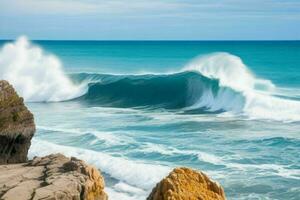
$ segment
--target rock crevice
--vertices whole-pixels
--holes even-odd
[[[86,164],[82,161],[75,158],[70,158],[66,157],[61,154],[53,154],[43,157],[37,157],[25,164],[20,164],[0,165],[0,200],[12,200],[16,199],[23,200],[38,200],[42,199],[67,200],[107,200],[108,198],[104,190],[104,180],[99,171],[95,168]]]

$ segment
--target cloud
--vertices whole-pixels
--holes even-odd
[[[0,11],[8,13],[31,14],[39,14],[43,15],[50,14],[73,15],[96,14],[102,15],[109,14],[116,14],[149,12],[154,11],[154,12],[163,10],[167,11],[176,10],[181,8],[181,3],[175,2],[177,3],[155,0],[151,1],[141,0],[123,1],[125,0],[112,0],[108,1],[104,0],[85,0],[87,1],[79,0],[25,0],[1,0],[0,5]]]
[[[220,38],[237,36],[241,36],[251,38],[261,36],[265,37],[269,33],[274,35],[279,34],[289,37],[299,38],[300,10],[300,0],[253,0],[249,1],[237,0],[0,0],[0,36],[7,38],[21,34],[26,34],[41,38],[46,37],[54,37],[59,38],[64,35],[67,38],[76,36],[82,38],[88,37],[93,38],[124,38],[126,35],[131,38],[144,38],[148,35],[152,38],[170,37],[177,38],[189,38],[193,36],[195,38]]]
[[[232,0],[150,0],[86,0],[9,0],[0,0],[0,11],[3,13],[9,14],[40,15],[49,15],[53,14],[66,15],[111,15],[116,14],[139,15],[172,14],[176,15],[181,14],[189,15],[193,14],[198,15],[204,14],[209,15],[222,15],[222,17],[229,15],[243,15],[241,14],[253,15],[262,13],[266,15],[275,15],[279,13],[288,15],[298,13],[300,12],[300,2],[296,0],[254,0],[250,1]]]

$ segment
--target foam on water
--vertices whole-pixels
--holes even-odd
[[[243,164],[238,162],[241,158],[234,161],[233,157],[223,157],[217,156],[213,154],[201,151],[193,150],[180,150],[172,147],[168,147],[163,145],[158,145],[154,144],[146,143],[145,147],[140,149],[139,151],[150,153],[148,152],[154,152],[169,156],[177,154],[180,155],[196,155],[200,161],[202,161],[214,165],[222,165],[229,169],[242,171],[249,170],[254,170],[258,173],[267,174],[298,180],[300,179],[300,169],[290,169],[291,166],[287,165],[269,164]],[[214,175],[216,172],[211,172],[210,174]]]
[[[202,108],[209,112],[222,111],[235,115],[241,115],[245,116],[249,119],[254,119],[277,120],[290,122],[300,120],[300,102],[296,100],[288,99],[289,96],[293,96],[290,90],[287,98],[281,98],[280,91],[286,91],[281,95],[284,96],[287,90],[279,90],[271,81],[257,78],[248,68],[239,57],[226,53],[214,53],[209,55],[203,56],[193,61],[182,69],[185,71],[193,71],[209,79],[194,82],[188,86],[189,90],[187,93],[190,99],[185,99],[185,96],[179,93],[186,93],[186,91],[180,91],[176,93],[178,101],[180,97],[182,102],[173,102],[175,106],[181,105],[195,101],[195,97],[199,98],[192,104],[182,110],[186,110]],[[32,45],[26,37],[20,37],[16,42],[10,43],[4,45],[0,52],[0,79],[8,80],[16,89],[19,94],[27,101],[37,102],[46,101],[61,101],[73,99],[86,94],[88,88],[92,83],[101,87],[101,91],[108,92],[108,100],[112,94],[117,103],[132,97],[124,95],[120,100],[110,88],[103,88],[102,79],[98,79],[98,75],[87,76],[79,86],[74,84],[63,72],[61,63],[57,57],[47,54],[39,47]],[[140,75],[132,79],[123,80],[122,85],[126,83],[130,90],[137,84],[136,79],[141,76],[141,84],[147,80],[147,85],[140,85],[139,89],[141,93],[136,100],[142,105],[155,102],[157,104],[168,104],[173,105],[168,101],[172,99],[165,87],[172,87],[172,81],[180,80],[178,87],[185,88],[185,81],[189,81],[190,74],[180,74],[176,74],[152,75],[153,81],[159,81],[163,84],[167,84],[169,86],[159,85],[161,91],[169,96],[163,96],[162,101],[151,99],[142,99],[144,96],[148,98],[147,93],[153,92],[152,85],[156,87],[156,83],[149,82],[149,77],[144,77]],[[215,79],[219,85],[216,94],[214,88],[216,83]],[[151,88],[143,94],[144,88]],[[99,94],[93,94],[95,98],[99,98]],[[222,116],[233,116],[223,113]],[[117,82],[121,77],[115,77]],[[95,88],[96,93],[100,89]],[[200,90],[196,88],[205,87]],[[192,94],[201,92],[203,94]],[[115,79],[111,76],[111,81]],[[131,84],[130,81],[136,81]],[[128,102],[134,102],[134,99]]]
[[[135,198],[141,195],[145,198],[144,194],[148,194],[155,185],[159,181],[170,172],[171,168],[166,166],[150,164],[132,161],[125,158],[120,157],[116,157],[106,154],[99,152],[83,149],[77,148],[58,145],[52,143],[37,139],[33,138],[32,145],[29,152],[29,157],[31,158],[34,156],[44,156],[52,153],[56,153],[63,152],[67,156],[74,156],[98,167],[103,172],[120,181],[120,184],[113,186],[118,189],[112,192],[112,196],[116,196],[120,195],[124,197],[128,196],[121,193],[125,191],[123,190],[128,190],[127,193],[136,193]],[[145,193],[141,192],[145,190]],[[125,184],[127,185],[125,188]]]
[[[91,129],[87,129],[83,130],[79,129],[56,128],[50,127],[41,126],[37,126],[37,129],[40,130],[44,130],[54,132],[58,132],[65,133],[73,135],[83,135],[90,134],[94,135],[97,139],[91,142],[91,144],[95,143],[99,140],[103,142],[105,142],[103,143],[110,146],[113,145],[119,145],[130,140],[129,138],[121,138],[114,135],[113,133],[109,132],[99,131]]]
[[[203,104],[203,102],[208,101],[211,108],[218,107],[225,108],[232,103],[232,108],[224,110],[229,111],[242,112],[251,119],[265,119],[285,121],[300,121],[300,102],[281,98],[271,95],[279,91],[271,81],[257,78],[255,76],[242,61],[239,57],[226,53],[215,53],[213,54],[201,57],[188,64],[184,69],[197,72],[209,78],[218,80],[221,86],[228,87],[241,94],[229,93],[228,91],[220,90],[216,96],[211,95],[207,95],[208,97],[204,99],[199,99],[198,104]],[[239,95],[246,97],[244,102],[240,100]]]
[[[67,78],[63,71],[61,62],[55,56],[47,54],[41,48],[31,44],[26,37],[20,37],[13,43],[6,43],[0,51],[0,78],[9,81],[17,91],[19,95],[23,97],[27,101],[35,102],[48,101],[61,101],[71,99],[80,96],[86,92],[86,88],[83,86],[76,86]]]
[[[209,78],[215,79],[219,80],[221,86],[229,87],[237,91],[241,91],[241,92],[250,90],[250,91],[257,88],[261,88],[263,90],[272,91],[275,87],[269,80],[257,79],[254,75],[247,67],[242,61],[239,57],[233,55],[228,53],[215,53],[204,56],[202,56],[194,60],[183,69],[188,70],[195,71]]]
[[[179,71],[168,74],[133,74],[129,75],[103,74],[69,74],[70,80],[61,69],[61,73],[76,88],[82,89],[76,85],[84,84],[89,90],[93,85],[95,90],[89,91],[80,97],[68,102],[58,103],[27,103],[37,119],[38,129],[31,146],[30,157],[62,152],[68,156],[78,157],[96,166],[103,172],[106,182],[106,190],[112,200],[144,200],[157,182],[176,166],[186,166],[202,170],[212,178],[219,181],[225,189],[228,199],[299,199],[299,160],[297,154],[299,147],[299,123],[282,123],[273,120],[288,121],[299,121],[299,91],[289,87],[297,84],[285,84],[275,79],[286,77],[285,67],[266,73],[263,69],[252,67],[267,76],[282,72],[282,76],[277,74],[272,80],[288,88],[279,88],[269,81],[256,76],[239,57],[226,53],[214,53],[195,60]],[[57,84],[53,91],[47,90],[49,96],[43,96],[39,90],[34,90],[38,98],[34,101],[54,101],[50,94],[60,90]],[[155,106],[175,100],[174,95],[181,97],[180,106],[171,108]],[[246,58],[248,63],[265,64],[260,59],[247,57],[237,50],[230,50]],[[40,42],[54,50],[66,44],[59,42]],[[87,48],[74,42],[70,51],[77,50],[85,51],[95,44],[90,43]],[[108,107],[100,102],[106,98],[109,103],[112,96],[117,102],[121,102],[118,107],[111,103]],[[76,60],[77,56],[87,65],[85,56],[72,54],[68,59]],[[48,56],[41,48],[29,44],[28,50],[39,48],[42,52],[42,59]],[[83,98],[91,91],[91,100],[95,100],[95,105]],[[144,107],[137,107],[136,98],[148,105]],[[123,103],[129,99],[133,106],[126,107]],[[68,99],[68,95],[61,95],[57,101]],[[93,49],[88,55],[92,57],[98,56]],[[128,69],[120,61],[120,66],[116,65],[116,68]],[[286,57],[287,65],[292,62],[293,57]],[[4,62],[2,49],[1,63],[11,63],[15,60]],[[142,65],[149,61],[148,57],[138,64]],[[50,66],[46,63],[42,69],[47,71]],[[26,77],[32,75],[35,81],[37,76],[33,72]],[[94,72],[101,66],[96,63]],[[162,56],[158,48],[154,51]],[[123,85],[131,86],[122,90]],[[5,75],[9,75],[8,66]],[[1,65],[1,72],[6,68]],[[155,95],[148,95],[155,90]],[[16,73],[21,76],[27,73]],[[101,49],[107,47],[94,46]],[[33,101],[30,97],[25,101]],[[112,59],[117,55],[113,52]],[[65,84],[59,84],[63,89]],[[13,47],[17,43],[10,43]],[[126,51],[126,56],[131,55]],[[137,88],[141,88],[136,94]],[[124,48],[119,46],[114,48]]]

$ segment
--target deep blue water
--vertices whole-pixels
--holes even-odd
[[[48,51],[53,53],[59,57],[63,62],[66,70],[89,72],[114,73],[125,73],[132,74],[147,72],[162,72],[179,70],[185,65],[197,56],[218,52],[226,52],[240,57],[247,66],[258,76],[271,80],[276,84],[283,85],[296,86],[300,86],[300,48],[300,41],[151,41],[75,41],[35,41]],[[283,73],[281,69],[285,69]]]
[[[158,181],[176,166],[187,166],[202,170],[224,187],[228,199],[285,199],[296,200],[300,198],[300,41],[129,41],[35,41],[30,44],[24,38],[15,43],[7,45],[8,40],[0,42],[2,49],[0,53],[0,78],[9,80],[23,97],[36,118],[37,130],[30,151],[30,156],[59,152],[78,157],[98,167],[105,174],[107,189],[110,199],[144,199]]]

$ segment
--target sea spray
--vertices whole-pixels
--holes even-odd
[[[285,101],[295,102],[300,100],[287,98],[286,92],[277,87],[284,87],[289,89],[288,97],[299,94],[299,42],[155,42],[138,42],[56,41],[39,41],[38,43],[60,57],[67,65],[67,72],[81,72],[86,74],[71,74],[72,82],[80,84],[84,81],[89,82],[90,96],[61,103],[26,103],[35,114],[37,131],[30,150],[30,157],[59,152],[81,158],[99,168],[105,177],[106,189],[110,199],[133,200],[145,200],[155,184],[176,166],[187,166],[204,171],[224,186],[228,199],[299,199],[300,184],[299,177],[299,138],[300,122],[286,123],[271,120],[275,118],[290,118],[285,112],[293,113],[292,109],[297,109],[297,105],[281,110],[276,107],[283,105]],[[183,69],[183,74],[179,67],[196,55],[220,50],[233,52],[241,58],[227,53],[221,63],[231,59],[226,68],[239,68],[233,64],[240,60],[255,80],[265,78],[277,84],[274,90],[263,87],[269,84],[257,84],[235,89],[220,84],[220,78],[207,77],[196,70]],[[244,116],[237,114],[229,115],[230,110],[216,114],[210,111],[204,113],[198,112],[196,103],[200,101],[198,96],[202,96],[208,106],[229,105],[228,109],[237,108]],[[177,109],[167,109],[157,100],[173,100],[174,91],[178,97],[180,93],[188,94],[184,100],[188,103]],[[264,120],[247,120],[252,118],[257,119],[258,112],[248,113],[252,106],[276,112],[265,116]],[[271,103],[275,108],[262,106],[263,97],[277,99],[279,103]],[[221,87],[231,90],[233,94],[227,93],[229,98],[215,96]],[[137,96],[148,107],[124,107],[135,104]],[[133,90],[120,90],[124,93],[115,92],[125,81]],[[137,94],[130,94],[143,84],[146,89]],[[148,101],[147,94],[153,90],[160,91]],[[207,85],[213,100],[202,93]],[[113,96],[116,101],[107,106],[101,103],[113,102],[104,97]],[[240,97],[246,101],[232,102],[233,97]],[[179,80],[185,80],[185,87],[178,87]],[[136,74],[143,68],[149,74]],[[170,98],[164,97],[168,91],[173,91]],[[163,109],[147,109],[156,107],[157,102]],[[196,109],[190,111],[188,105],[195,105]],[[208,55],[212,59],[222,58],[214,55]],[[87,103],[95,99],[94,106]],[[151,186],[139,185],[152,182]],[[172,74],[161,74],[172,70]],[[211,68],[219,68],[215,63]],[[234,81],[230,73],[228,79]],[[123,77],[114,73],[123,73]],[[163,173],[165,167],[169,168]]]
[[[53,55],[48,54],[41,48],[30,43],[26,37],[20,37],[15,42],[5,44],[0,51],[0,79],[8,80],[16,89],[19,94],[28,102],[41,102],[62,101],[76,99],[83,100],[98,106],[121,107],[134,107],[161,108],[174,109],[196,114],[211,113],[221,113],[223,117],[228,115],[244,116],[248,119],[258,119],[275,120],[291,122],[300,120],[300,102],[285,96],[281,89],[276,87],[271,81],[258,78],[249,69],[238,56],[227,53],[214,53],[202,56],[194,60],[177,73],[165,74],[128,75],[78,74],[71,74],[71,79],[64,73],[61,62]]]
[[[235,95],[231,95],[227,93],[224,95],[220,95],[220,92],[225,92],[221,89],[218,93],[217,98],[210,97],[211,108],[216,105],[223,107],[227,105],[231,102],[234,105],[241,105],[242,107],[240,114],[246,115],[248,119],[257,119],[274,120],[290,122],[300,120],[300,102],[277,97],[273,95],[279,91],[271,81],[257,78],[242,61],[239,57],[233,55],[228,53],[215,53],[197,58],[185,67],[184,70],[193,71],[209,78],[218,80],[221,87],[227,87],[240,93],[240,95],[244,96],[244,102],[237,101]],[[200,106],[203,99],[200,99]],[[236,106],[232,107],[236,109]],[[226,111],[232,111],[230,109]]]
[[[221,86],[229,87],[237,91],[254,90],[252,89],[261,88],[270,91],[274,90],[275,88],[274,84],[271,83],[271,81],[256,78],[255,76],[248,68],[239,57],[225,52],[219,53],[213,53],[208,55],[202,56],[194,60],[184,67],[184,71],[188,70],[189,71],[195,71],[206,77],[219,80]]]
[[[62,65],[58,58],[52,55],[47,54],[40,48],[31,44],[25,36],[19,38],[13,43],[6,43],[0,51],[0,79],[4,79],[10,82],[21,96],[27,101],[33,102],[58,101],[68,100],[82,95],[85,91],[85,86],[77,86],[72,83],[63,72]]]

